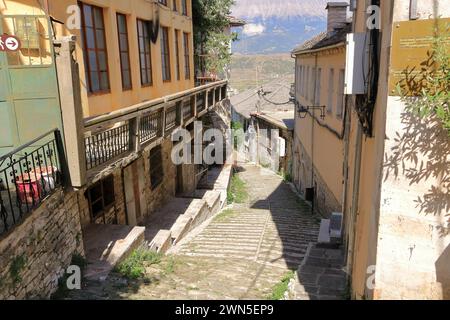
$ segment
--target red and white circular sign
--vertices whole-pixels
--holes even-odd
[[[18,51],[20,48],[20,41],[17,37],[8,35],[4,35],[0,37],[0,51]]]

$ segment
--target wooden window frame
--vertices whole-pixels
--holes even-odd
[[[104,16],[104,8],[90,4],[85,3],[80,1],[78,3],[81,13],[81,18],[82,22],[81,26],[81,30],[83,41],[83,51],[85,66],[85,70],[87,86],[88,95],[92,95],[107,94],[111,92],[110,76],[109,67],[107,44],[106,34],[105,29],[106,31]],[[84,11],[84,7],[91,7],[91,12],[92,26],[94,37],[94,48],[92,49],[88,48],[87,43],[86,23],[86,19]],[[98,70],[96,71],[98,77],[99,85],[99,90],[93,91],[92,81],[91,77],[91,73],[95,72],[91,70],[89,55],[90,50],[91,51],[95,52],[95,55],[97,67]],[[97,28],[95,21],[95,10],[101,10],[102,28]],[[104,49],[99,49],[97,39],[97,31],[102,31],[104,40]],[[106,70],[104,71],[101,70],[99,60],[99,52],[104,52],[106,61],[105,62],[106,66]],[[102,72],[106,72],[108,88],[106,89],[101,89],[101,76]]]
[[[116,12],[116,17],[118,36],[119,45],[120,67],[122,82],[122,89],[125,91],[132,90],[133,86],[132,81],[132,74],[130,58],[130,48],[129,44],[128,27],[127,15],[118,12],[117,14]],[[124,67],[123,69],[124,62],[122,56],[122,54],[126,54],[129,68],[128,70],[130,78],[130,83],[128,87],[124,82]],[[123,17],[125,22],[125,33],[121,33],[120,31],[119,22],[119,17]],[[120,36],[125,34],[126,38],[127,46],[127,50],[123,50],[121,46],[121,40]]]
[[[189,33],[183,32],[183,40],[185,67],[185,80],[190,80],[191,78],[191,74],[190,55],[190,48],[189,37]]]
[[[178,81],[181,80],[181,70],[180,51],[180,44],[179,46],[180,38],[180,30],[175,29],[174,31],[175,33],[175,49],[176,67],[176,76]]]
[[[137,19],[137,30],[138,42],[139,60],[141,84],[142,88],[143,87],[153,86],[153,73],[152,62],[150,38],[150,21],[145,20],[141,19]],[[144,83],[142,71],[144,68],[146,72],[148,72],[147,76],[149,77],[149,81]],[[147,36],[145,36],[145,33],[141,35],[139,32],[139,27],[141,23],[143,29],[147,27]],[[149,65],[147,65],[147,61],[142,61],[142,53],[145,57],[149,56]],[[143,49],[141,46],[141,38],[143,39],[144,45]]]
[[[171,70],[170,47],[170,43],[169,28],[167,27],[161,26],[161,36],[160,38],[161,56],[162,76],[163,82],[170,82],[172,78],[171,75]]]
[[[115,189],[115,183],[114,176],[110,175],[94,184],[86,190],[85,195],[88,201],[88,205],[92,221],[94,221],[103,215],[105,221],[105,213],[110,209],[116,204]],[[105,203],[105,184],[109,182],[112,186],[113,192],[111,196],[112,201],[108,203]],[[92,191],[99,186],[101,190],[101,194],[96,199],[92,199]],[[93,206],[99,202],[101,202],[102,209],[94,214]]]
[[[163,156],[162,158],[163,152],[162,147],[163,146],[159,145],[155,147],[150,151],[149,159],[150,167],[150,178],[151,190],[153,191],[155,190],[163,183],[164,179]],[[157,164],[154,166],[155,162],[152,161],[156,161]],[[153,159],[156,158],[157,156],[157,160]]]

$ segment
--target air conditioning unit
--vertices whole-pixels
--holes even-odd
[[[350,95],[363,94],[367,93],[369,69],[369,44],[370,42],[369,33],[351,33],[347,35],[346,58],[345,81],[345,94]]]

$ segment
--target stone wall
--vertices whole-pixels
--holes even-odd
[[[36,210],[8,234],[0,239],[0,300],[7,299],[48,298],[58,288],[58,279],[64,274],[66,269],[70,264],[74,254],[84,255],[80,219],[78,212],[77,193],[73,191],[63,192],[63,190],[58,190]]]
[[[126,212],[124,195],[122,174],[122,170],[119,166],[115,168],[104,172],[103,174],[85,187],[78,191],[79,212],[80,216],[81,224],[84,227],[92,223],[100,224],[104,223],[103,219],[103,215],[98,216],[94,221],[90,212],[86,191],[96,182],[110,175],[114,175],[114,183],[115,203],[105,214],[107,224],[113,224],[126,225]]]
[[[380,200],[379,225],[377,247],[374,299],[450,299],[450,219],[449,215],[450,201],[449,189],[450,173],[450,141],[446,131],[429,119],[424,120],[405,110],[404,104],[396,97],[389,97],[386,111],[387,115],[385,149]]]
[[[110,208],[106,214],[106,223],[123,225],[127,224],[125,197],[123,176],[122,171],[129,165],[138,159],[143,158],[144,167],[140,174],[144,174],[145,190],[145,201],[147,205],[143,210],[141,218],[137,223],[143,223],[147,217],[160,208],[175,195],[176,189],[176,168],[171,159],[171,153],[173,144],[169,136],[159,142],[153,144],[144,149],[141,153],[132,155],[128,158],[122,159],[104,170],[94,178],[91,181],[88,185],[79,191],[79,200],[80,216],[83,227],[93,223],[100,224],[104,223],[103,216],[98,217],[93,221],[90,213],[88,201],[85,195],[87,189],[93,185],[94,183],[107,177],[113,174],[114,178],[115,205]],[[159,144],[160,142],[162,147],[164,180],[155,190],[151,190],[150,167],[150,151]],[[133,183],[138,183],[138,181],[133,181]]]
[[[171,157],[173,142],[168,138],[163,140],[162,145],[162,156],[164,176],[163,182],[154,190],[151,190],[150,171],[150,162],[149,158],[151,149],[145,150],[143,153],[145,165],[146,200],[148,205],[148,209],[147,216],[149,216],[168,202],[171,198],[175,196],[176,188],[176,167],[173,163]]]

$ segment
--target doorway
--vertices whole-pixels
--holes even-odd
[[[146,212],[145,182],[144,175],[144,161],[141,157],[141,159],[137,160],[128,166],[123,170],[123,179],[125,195],[125,199],[127,216],[127,224],[131,226],[136,226],[142,220],[143,216]]]

